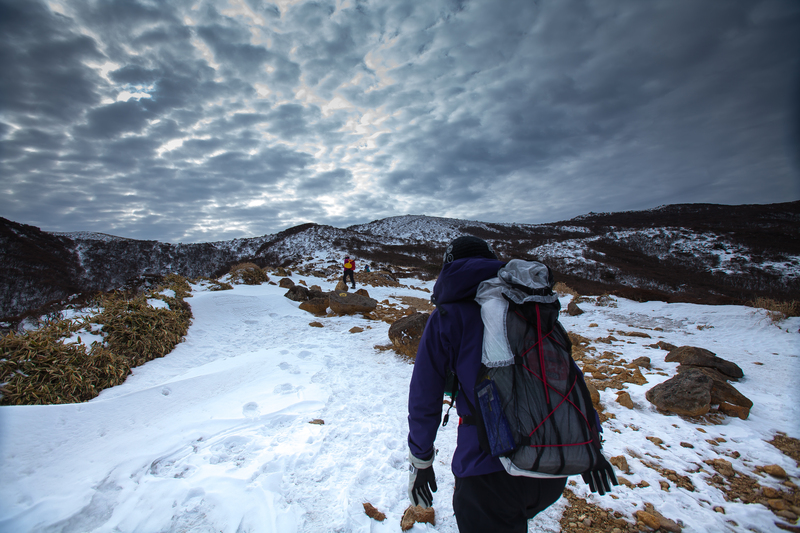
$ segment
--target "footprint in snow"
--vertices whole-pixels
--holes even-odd
[[[243,406],[242,411],[244,416],[252,419],[257,418],[260,414],[260,410],[258,404],[255,402],[248,402]]]

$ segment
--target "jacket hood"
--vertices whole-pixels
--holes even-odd
[[[495,277],[499,269],[506,264],[499,260],[473,257],[461,259],[445,264],[435,284],[431,300],[436,306],[461,300],[474,298],[479,284],[485,280]]]

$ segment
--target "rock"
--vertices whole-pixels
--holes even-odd
[[[719,410],[724,414],[731,417],[737,417],[745,421],[749,416],[750,408],[742,406],[732,404],[725,402],[719,402]]]
[[[646,338],[648,339],[652,337],[648,334],[643,332],[633,331],[623,332],[625,331],[619,331],[617,332],[625,336],[641,338]]]
[[[616,401],[621,405],[629,409],[634,409],[634,404],[628,392],[623,391],[617,393]]]
[[[280,278],[278,285],[283,288],[290,288],[294,286],[295,284],[290,278],[286,277],[285,277],[281,279]]]
[[[329,298],[313,298],[301,303],[299,307],[301,309],[309,312],[315,315],[320,316],[327,314],[327,309],[329,305]]]
[[[300,285],[295,285],[286,292],[284,296],[289,299],[294,301],[301,302],[309,300],[311,296],[309,289]]]
[[[659,529],[673,533],[680,533],[682,528],[676,523],[672,520],[665,517],[655,510],[654,506],[649,503],[645,503],[645,512],[655,517],[658,521],[658,527],[655,529]]]
[[[573,302],[570,302],[567,307],[567,314],[571,316],[578,316],[584,313],[584,311],[578,307],[578,305]]]
[[[343,292],[341,291],[347,292],[349,288],[347,284],[343,281],[339,280],[335,288],[336,293],[337,292]]]
[[[309,424],[318,425],[323,425],[325,424],[324,420],[320,419],[314,419],[310,421],[309,420]]]
[[[670,490],[670,486],[668,482],[663,480],[660,480],[659,482],[661,490],[664,491],[669,492]]]
[[[681,442],[679,443],[681,447],[692,449],[694,448],[694,445],[690,443],[686,442]]]
[[[663,441],[662,439],[657,437],[647,436],[646,439],[650,441],[657,446],[659,446],[663,445]]]
[[[585,382],[590,395],[593,406],[598,406],[600,403],[600,395],[597,389],[592,382]]]
[[[729,378],[720,372],[712,368],[681,364],[677,369],[678,373],[684,372],[690,369],[697,369],[710,377],[714,380],[714,384],[712,388],[712,404],[718,404],[722,402],[726,402],[735,405],[745,407],[749,410],[753,404],[751,400],[742,394],[732,385],[727,381]]]
[[[768,499],[767,502],[768,506],[772,509],[778,511],[786,510],[787,506],[786,502],[782,499],[774,498],[776,499]]]
[[[412,528],[415,523],[430,523],[431,525],[435,525],[435,512],[433,508],[424,508],[420,506],[410,506],[405,511],[401,520],[401,530],[406,531]]]
[[[776,464],[766,465],[760,469],[771,476],[782,479],[786,479],[788,477],[786,471],[780,466]]]
[[[764,496],[769,499],[780,498],[782,493],[780,490],[775,489],[771,487],[761,487],[761,491]]]
[[[322,290],[320,286],[315,284],[310,287],[309,288],[310,291],[322,292]]]
[[[647,379],[643,375],[637,365],[633,370],[627,370],[622,373],[618,376],[619,380],[626,383],[631,383],[637,385],[643,385],[648,383]]]
[[[623,454],[619,456],[611,457],[609,460],[610,463],[615,466],[621,471],[627,474],[630,474],[630,469],[626,458]]]
[[[631,362],[628,366],[628,368],[639,367],[643,367],[647,369],[651,369],[651,361],[649,357],[642,356],[642,357],[637,358]]]
[[[351,333],[359,333],[364,331],[364,329],[360,327],[356,326],[355,326],[348,331]]]
[[[617,478],[618,482],[625,486],[629,488],[633,488],[636,486],[626,478],[622,476],[617,476]]]
[[[714,511],[718,513],[725,514],[725,509],[721,506],[715,506],[713,509]]]
[[[706,460],[705,462],[711,466],[720,474],[726,477],[731,477],[735,475],[735,471],[733,470],[732,465],[729,461],[722,459]]]
[[[309,326],[313,327],[320,328],[324,327],[322,323],[314,321],[316,322],[313,322],[309,323]]]
[[[730,379],[738,379],[743,377],[743,372],[739,366],[731,362],[718,357],[711,351],[701,348],[689,346],[683,346],[670,351],[665,358],[665,362],[678,362],[682,364],[697,366],[714,368],[726,376]]]
[[[356,294],[367,297],[368,298],[370,297],[368,291],[365,289],[362,288],[357,290],[356,289],[355,294]]]
[[[661,349],[666,351],[670,351],[676,349],[676,346],[673,345],[669,343],[662,341],[660,341],[655,344],[655,346]]]
[[[351,294],[347,292],[335,291],[329,294],[329,306],[337,315],[350,315],[358,313],[367,313],[373,311],[377,306],[377,301],[373,299],[357,294]]]
[[[420,340],[429,316],[429,313],[419,313],[417,312],[396,321],[390,326],[388,334],[394,348],[399,353],[411,357],[416,357],[416,355]]]
[[[652,388],[646,392],[646,399],[660,410],[686,416],[700,416],[705,414],[710,410],[711,400],[711,391],[713,384],[713,380],[703,373],[695,369],[690,369]]]
[[[658,518],[647,512],[639,510],[635,513],[637,520],[643,522],[644,524],[652,529],[658,529],[660,526],[660,522]]]
[[[384,521],[386,519],[386,515],[375,508],[371,503],[366,502],[362,504],[366,515],[380,522]]]

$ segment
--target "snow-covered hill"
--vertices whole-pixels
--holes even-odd
[[[137,368],[124,384],[104,391],[94,401],[69,405],[0,407],[0,532],[251,532],[397,532],[407,501],[406,401],[412,366],[402,358],[373,346],[388,344],[388,324],[357,317],[314,317],[283,296],[285,289],[266,284],[212,292],[197,284],[190,302],[195,319],[184,342],[168,355]],[[716,473],[708,461],[725,459],[737,473],[734,481],[785,492],[793,489],[780,480],[757,472],[759,466],[777,464],[789,473],[792,484],[800,483],[799,465],[767,442],[780,432],[800,438],[800,391],[793,379],[800,373],[799,317],[775,325],[760,311],[745,307],[639,302],[615,298],[582,302],[585,313],[579,317],[561,316],[566,329],[592,340],[592,345],[616,361],[650,357],[653,366],[644,385],[626,384],[635,409],[620,406],[612,388],[600,393],[606,412],[614,416],[603,425],[607,455],[625,457],[631,472],[621,474],[632,487],[618,486],[609,496],[590,494],[578,476],[568,487],[581,499],[629,522],[648,503],[689,532],[778,532],[780,519],[764,505],[730,499],[712,476]],[[707,348],[742,367],[746,376],[735,387],[755,402],[748,420],[725,418],[719,424],[658,414],[644,397],[646,390],[674,375],[676,363],[664,363],[665,352],[649,345],[659,341]],[[438,432],[436,526],[417,525],[413,531],[457,532],[452,510],[453,478],[449,468],[458,426],[452,423]],[[407,287],[366,287],[373,298],[399,304],[401,295],[428,298],[432,282],[410,279]],[[532,532],[561,532],[561,516],[571,516],[564,498],[529,524]],[[362,503],[369,501],[388,516],[379,524],[364,514]],[[324,279],[295,275],[294,280],[331,288]],[[622,336],[619,331],[634,331],[651,336]],[[614,332],[623,341],[606,339]]]
[[[762,297],[783,301],[800,300],[800,202],[762,206],[677,205],[636,212],[589,214],[569,221],[537,225],[491,223],[416,215],[392,217],[342,229],[309,223],[269,235],[213,243],[175,244],[133,240],[96,233],[53,234],[0,218],[0,318],[12,319],[74,294],[114,289],[145,276],[176,273],[189,277],[220,275],[239,262],[320,269],[333,268],[348,254],[377,268],[412,267],[434,273],[447,242],[461,235],[474,235],[490,241],[502,258],[540,259],[586,294],[614,293],[632,298],[711,303],[743,302]]]

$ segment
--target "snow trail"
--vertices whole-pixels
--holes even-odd
[[[89,532],[397,532],[407,501],[407,392],[413,366],[393,353],[373,348],[388,343],[388,324],[353,316],[315,318],[284,297],[285,289],[266,284],[210,293],[198,286],[189,301],[195,318],[184,342],[168,355],[135,369],[126,382],[81,405],[0,407],[0,531]],[[642,355],[651,356],[655,370],[646,374],[649,384],[627,388],[638,409],[628,410],[616,404],[612,388],[601,393],[603,403],[616,418],[605,423],[606,455],[627,454],[633,473],[625,475],[633,482],[648,481],[649,488],[614,490],[615,499],[590,495],[579,477],[572,491],[594,503],[629,516],[647,500],[668,517],[684,520],[686,531],[778,531],[773,515],[764,506],[727,502],[719,490],[703,481],[703,472],[690,473],[696,492],[673,487],[669,493],[659,490],[660,475],[629,454],[657,455],[663,466],[684,474],[723,451],[740,451],[738,460],[725,455],[738,470],[751,472],[755,465],[780,464],[797,480],[798,470],[792,461],[765,442],[778,430],[798,437],[798,391],[788,380],[775,380],[776,369],[797,376],[799,319],[790,319],[778,329],[756,311],[744,308],[632,302],[618,299],[614,308],[582,303],[586,313],[579,317],[561,316],[567,329],[593,339],[621,330],[646,330],[653,338],[622,337],[605,348],[630,361]],[[645,391],[674,373],[675,364],[662,362],[666,353],[646,346],[660,339],[678,345],[701,345],[742,366],[746,377],[736,387],[755,402],[750,420],[727,419],[722,426],[705,426],[706,434],[682,418],[659,415],[644,398]],[[451,422],[437,437],[437,526],[416,525],[414,531],[457,532],[452,510],[453,477],[449,466],[455,444],[456,424]],[[562,500],[530,523],[530,531],[555,532],[566,502]],[[427,293],[408,288],[365,287],[378,301],[399,296],[429,297]],[[366,517],[362,503],[369,501],[388,516],[383,524]],[[646,436],[661,436],[670,448],[657,448]],[[293,277],[295,281],[327,285],[318,278]],[[714,436],[728,440],[716,448],[706,442]],[[409,280],[411,284],[431,289],[434,283]],[[726,516],[712,511],[714,506],[725,506]],[[778,482],[758,479],[761,484],[779,487]],[[311,321],[321,321],[323,328],[309,327]]]

